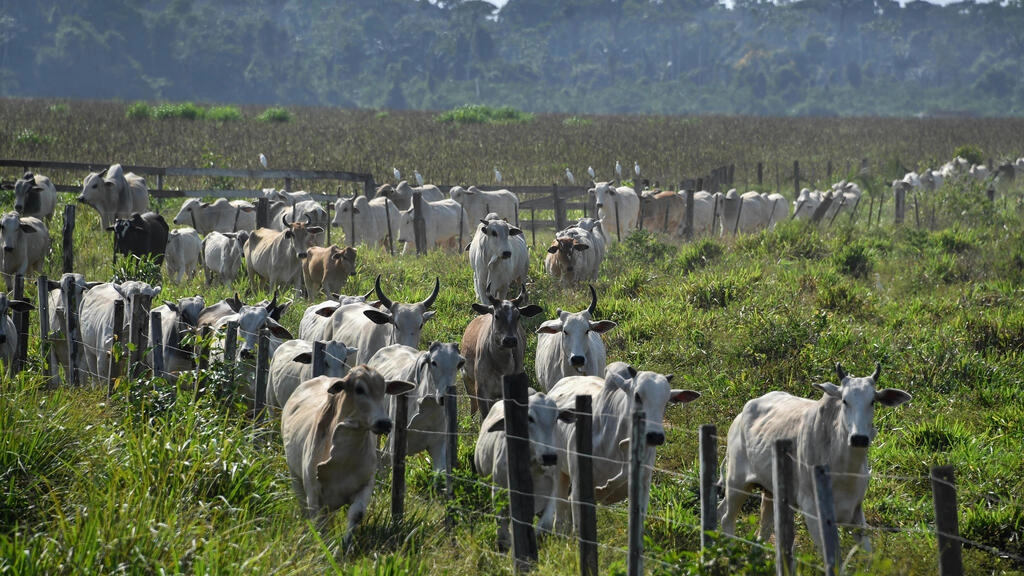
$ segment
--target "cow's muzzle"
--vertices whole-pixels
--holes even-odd
[[[300,260],[305,259],[308,257],[308,253],[304,252],[302,253],[297,254],[297,256]]]
[[[659,446],[664,444],[665,440],[665,436],[663,432],[647,432],[646,435],[646,441],[649,446]]]
[[[501,343],[503,348],[514,348],[518,346],[518,338],[516,337],[507,336],[503,338]]]
[[[507,259],[511,258],[511,254],[512,255],[511,251],[503,251],[501,254],[502,259]]]
[[[557,464],[557,455],[553,453],[546,453],[542,455],[541,462],[543,466],[548,467],[553,466]]]
[[[855,434],[850,436],[849,440],[850,444],[850,447],[859,448],[866,448],[870,445],[870,440],[869,436],[860,434]]]
[[[13,246],[8,245],[3,247],[3,251],[6,252],[13,252],[14,248]]]
[[[570,364],[574,367],[578,369],[582,368],[585,364],[586,358],[581,355],[571,355],[570,358]]]
[[[392,422],[388,419],[381,419],[374,422],[372,429],[375,434],[383,435],[384,434],[389,434],[392,429]]]
[[[603,206],[603,203],[595,203],[595,207],[600,208],[604,207]]]

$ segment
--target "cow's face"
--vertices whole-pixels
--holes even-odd
[[[437,404],[441,406],[444,397],[448,390],[454,388],[457,374],[464,367],[465,359],[460,355],[457,344],[451,343],[432,342],[424,358],[424,366],[417,368],[426,370],[429,374],[429,380],[428,397],[434,399]]]
[[[0,245],[4,253],[10,253],[23,242],[23,237],[24,229],[18,214],[14,212],[10,212],[3,215],[0,219]]]
[[[414,208],[410,208],[399,213],[399,228],[397,236],[398,243],[415,243],[414,218]]]
[[[838,363],[836,368],[840,386],[828,382],[812,385],[833,399],[839,401],[836,426],[846,438],[849,447],[867,449],[876,432],[873,424],[873,410],[876,402],[886,406],[897,406],[910,400],[912,396],[899,389],[887,389],[877,390],[876,386],[881,367],[877,365],[875,371],[871,376],[857,378],[847,374]]]
[[[312,244],[314,236],[323,232],[322,228],[318,226],[308,227],[304,222],[296,222],[291,224],[287,230],[285,230],[284,235],[289,241],[294,256],[300,260],[304,259],[308,257],[308,249]]]
[[[15,186],[15,202],[14,207],[15,211],[23,214],[28,213],[34,213],[40,210],[40,195],[42,188],[36,185],[35,176],[31,173],[26,173],[23,178],[16,181]]]
[[[509,237],[522,234],[521,229],[511,226],[503,220],[494,219],[492,220],[481,220],[481,225],[478,233],[486,247],[485,252],[488,259],[487,266],[501,259],[509,259],[512,255],[512,248]]]
[[[648,446],[657,446],[665,443],[665,434],[663,422],[665,408],[669,402],[681,403],[685,404],[694,400],[701,395],[697,392],[686,390],[672,389],[670,383],[673,378],[672,374],[663,375],[655,372],[643,371],[635,373],[634,378],[623,381],[623,388],[630,397],[630,415],[638,405],[645,414],[645,438]]]
[[[414,385],[403,381],[385,381],[382,375],[365,365],[359,365],[351,370],[346,376],[332,381],[327,392],[333,396],[331,401],[340,402],[340,409],[336,416],[337,424],[333,433],[336,443],[342,439],[338,436],[350,430],[369,430],[377,434],[386,434],[392,430],[392,422],[388,414],[384,394],[401,394],[412,389]],[[336,396],[343,392],[344,397]]]
[[[587,190],[595,196],[595,204],[597,208],[602,208],[605,204],[613,201],[615,193],[615,189],[612,182],[595,182],[594,188]]]
[[[357,353],[357,349],[346,345],[342,342],[334,340],[330,340],[325,343],[325,375],[335,377],[341,377],[347,374],[351,367],[349,361],[350,359],[354,362]]]
[[[422,303],[393,303],[391,310],[391,322],[393,326],[395,342],[418,348],[422,330],[426,322],[434,316],[435,312],[427,309]]]
[[[590,339],[590,333],[602,334],[617,325],[613,322],[605,320],[599,321],[591,321],[589,311],[573,313],[559,310],[559,319],[546,321],[538,328],[537,332],[551,334],[560,335],[559,341],[562,359],[570,368],[578,374],[584,374],[588,358],[595,352],[591,350]]]
[[[496,301],[492,300],[492,306],[485,306],[475,302],[472,307],[479,314],[492,314],[492,320],[490,325],[489,338],[492,345],[501,348],[514,350],[519,348],[522,343],[521,339],[520,316],[532,317],[542,312],[540,307],[533,304],[519,308],[514,302],[507,300]]]
[[[350,223],[353,215],[357,215],[361,212],[355,206],[352,198],[339,198],[335,203],[335,215],[332,221],[332,227],[341,227],[346,223]]]
[[[183,225],[190,224],[194,221],[196,213],[199,211],[202,205],[199,199],[191,198],[185,201],[178,213],[173,219],[173,223],[177,225]]]
[[[552,467],[557,464],[557,453],[554,441],[554,429],[558,420],[565,422],[575,422],[575,415],[569,410],[559,411],[557,406],[553,400],[542,393],[538,393],[529,397],[528,418],[531,463],[535,466]]]

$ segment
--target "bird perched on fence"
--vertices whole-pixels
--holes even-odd
[[[417,171],[419,170],[414,170],[414,177],[417,183],[417,186],[423,186],[423,182],[424,182],[422,175]]]
[[[397,182],[401,181],[401,174],[399,170],[397,168],[393,167],[393,175],[396,181]]]
[[[622,176],[622,168],[621,164],[617,159],[615,166],[615,172],[618,178],[621,180]]]
[[[268,166],[268,163],[267,158],[263,153],[259,153],[259,162],[265,170]]]
[[[588,173],[591,178],[591,179],[595,179],[596,175],[595,171],[592,166],[588,166]]]
[[[636,176],[639,177],[641,173],[641,169],[638,163],[635,160],[634,165],[634,171]]]
[[[570,185],[575,185],[575,181],[574,177],[569,168],[566,168],[565,173],[566,178],[568,181]]]
[[[495,179],[498,184],[502,184],[502,175],[500,171],[499,171],[497,167],[494,167],[494,173]]]

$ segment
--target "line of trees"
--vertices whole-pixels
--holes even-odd
[[[801,115],[1024,114],[1024,1],[935,5],[917,0],[904,5],[888,0],[735,1],[729,8],[715,0],[510,0],[500,8],[480,0],[17,0],[0,4],[0,95],[307,105],[401,109],[447,109],[467,103],[508,106],[536,112]]]

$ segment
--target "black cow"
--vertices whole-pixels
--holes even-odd
[[[161,215],[152,211],[143,213],[133,213],[129,219],[116,219],[113,225],[106,229],[113,231],[115,236],[115,252],[119,254],[132,254],[138,256],[153,256],[156,264],[162,264],[166,250],[169,233],[169,226]]]

